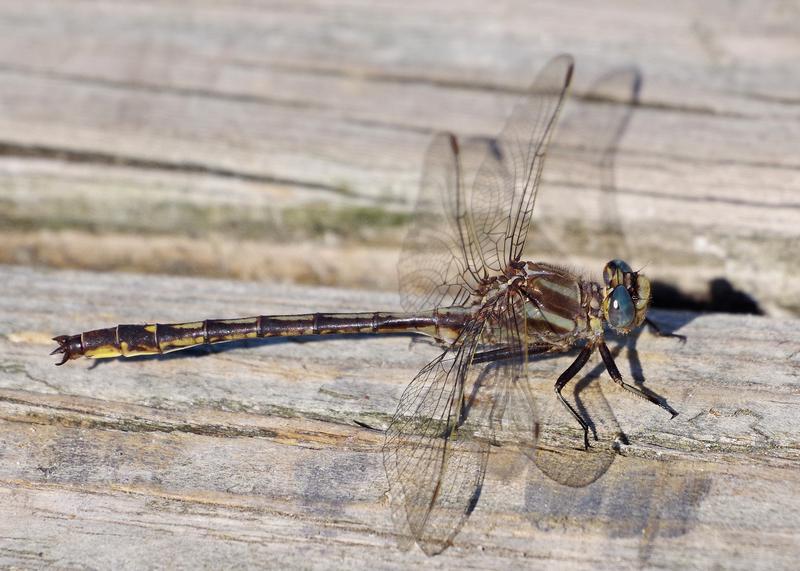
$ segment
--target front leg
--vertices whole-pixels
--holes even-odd
[[[554,387],[558,398],[563,405],[568,410],[581,426],[584,432],[584,443],[585,449],[589,449],[589,441],[588,436],[589,428],[587,423],[573,407],[569,402],[565,400],[561,393],[561,391],[564,387],[586,364],[594,348],[592,344],[587,343],[580,352],[575,360],[559,377],[556,382]]]
[[[670,413],[673,419],[679,413],[661,400],[652,395],[645,392],[625,382],[615,363],[612,355],[604,341],[600,341],[599,346],[600,353],[609,374],[615,383],[638,397],[649,401]]]

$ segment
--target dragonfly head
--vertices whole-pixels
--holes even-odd
[[[612,328],[621,333],[626,334],[643,323],[650,303],[651,295],[650,281],[643,275],[633,271],[627,263],[621,260],[612,260],[606,264],[603,273],[603,277],[605,285],[602,309],[605,320]]]

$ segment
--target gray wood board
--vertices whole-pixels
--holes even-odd
[[[382,434],[356,426],[357,421],[384,428],[406,383],[437,349],[401,336],[248,343],[162,358],[72,362],[55,369],[49,337],[123,322],[170,321],[274,313],[392,309],[397,301],[391,294],[189,278],[57,271],[0,265],[4,288],[0,307],[0,566],[216,568],[220,567],[387,568],[495,568],[517,566],[576,568],[701,567],[790,568],[800,555],[800,437],[795,412],[800,404],[800,322],[776,318],[656,312],[655,319],[689,337],[685,345],[643,332],[622,349],[617,359],[626,377],[647,376],[646,387],[664,396],[681,414],[671,421],[664,412],[619,390],[603,375],[597,359],[577,396],[598,426],[600,440],[590,452],[576,451],[581,435],[552,395],[552,383],[571,357],[535,361],[528,369],[547,443],[534,466],[521,463],[499,446],[493,453],[479,504],[450,549],[435,558],[397,549],[381,460]],[[544,476],[577,460],[576,479],[595,472],[600,479],[583,487],[570,487]],[[618,455],[609,451],[609,431],[619,429],[628,436]]]
[[[393,264],[419,179],[422,154],[434,130],[449,129],[463,136],[494,136],[509,109],[546,60],[558,52],[573,52],[578,63],[571,113],[601,114],[609,102],[589,98],[594,80],[611,70],[636,65],[644,77],[640,101],[618,150],[616,188],[619,217],[609,222],[600,215],[608,201],[594,175],[548,165],[548,182],[539,199],[530,255],[545,256],[557,249],[559,258],[598,271],[606,259],[621,255],[688,293],[708,296],[709,281],[722,276],[774,314],[797,313],[800,163],[797,158],[800,33],[795,2],[607,2],[597,9],[566,2],[431,3],[317,3],[175,2],[52,2],[36,5],[11,1],[0,5],[0,233],[0,261],[68,267],[283,279],[298,282],[394,289]],[[285,247],[293,260],[320,249],[318,262],[284,263],[277,254]],[[625,230],[628,243],[610,242],[605,236],[617,220]]]

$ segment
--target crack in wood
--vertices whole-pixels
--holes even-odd
[[[171,162],[154,160],[101,152],[70,149],[45,145],[27,145],[8,142],[0,142],[0,156],[7,156],[23,158],[48,159],[72,163],[125,167],[146,170],[156,170],[192,174],[203,174],[249,182],[300,187],[305,189],[322,190],[338,194],[360,198],[369,199],[367,195],[360,195],[349,189],[345,190],[340,186],[308,181],[304,181],[217,167],[191,161]]]

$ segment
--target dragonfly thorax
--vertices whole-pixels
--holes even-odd
[[[561,346],[572,343],[575,338],[584,335],[588,327],[588,320],[583,279],[567,268],[544,263],[524,262],[513,268],[507,280],[509,290],[515,292],[520,300],[525,318],[528,338],[537,342],[551,343],[555,346]]]
[[[628,264],[620,260],[611,260],[604,268],[602,284],[583,279],[570,269],[545,263],[531,262],[518,263],[499,276],[486,282],[481,302],[502,314],[509,303],[517,303],[516,311],[524,313],[528,339],[560,346],[573,343],[576,339],[602,337],[605,326],[625,335],[644,322],[650,299],[650,282],[645,276],[633,271]]]

